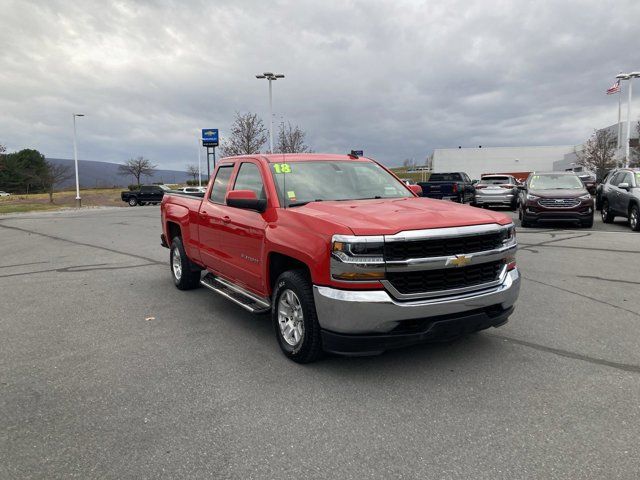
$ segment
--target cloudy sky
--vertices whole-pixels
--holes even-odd
[[[218,126],[224,138],[235,112],[256,112],[268,121],[267,82],[256,80],[254,74],[270,70],[287,76],[274,84],[274,118],[300,125],[307,133],[307,141],[316,152],[345,152],[355,147],[388,164],[398,164],[405,158],[424,159],[434,148],[464,146],[552,145],[581,143],[595,128],[616,123],[617,98],[603,94],[619,71],[640,70],[640,2],[636,0],[528,1],[412,1],[276,0],[142,1],[0,0],[0,141],[10,149],[36,148],[49,157],[72,158],[72,111],[87,114],[78,124],[80,158],[117,162],[142,154],[164,168],[181,168],[197,160],[196,130]],[[636,100],[634,119],[640,114],[640,101]],[[640,80],[636,81],[636,99],[640,99]]]

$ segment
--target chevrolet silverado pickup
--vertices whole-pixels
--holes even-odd
[[[432,173],[427,182],[418,182],[422,189],[422,196],[437,199],[451,200],[460,203],[469,203],[473,201],[475,191],[473,182],[465,172],[450,172],[448,173]]]
[[[324,351],[349,355],[379,354],[385,350],[421,342],[446,340],[506,323],[519,293],[520,277],[515,261],[516,237],[512,219],[504,214],[452,203],[418,197],[420,187],[406,185],[383,166],[370,159],[351,155],[306,154],[253,155],[221,159],[202,199],[168,191],[161,204],[162,244],[170,249],[169,265],[176,288],[183,290],[204,286],[253,313],[269,313],[280,348],[287,357],[299,363],[315,361]]]

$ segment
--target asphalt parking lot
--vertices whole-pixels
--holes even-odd
[[[520,229],[518,262],[523,275],[522,294],[508,325],[449,344],[419,346],[367,358],[330,357],[305,367],[287,360],[279,351],[267,317],[253,315],[204,289],[182,292],[173,287],[168,265],[168,251],[159,245],[159,206],[0,216],[0,478],[312,478],[637,479],[640,471],[640,238],[622,222],[604,226],[598,217],[592,230],[559,227]]]

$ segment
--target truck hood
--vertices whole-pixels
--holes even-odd
[[[451,202],[414,197],[410,198],[369,200],[313,202],[295,209],[298,214],[319,218],[345,226],[351,229],[355,235],[391,235],[401,231],[474,225],[494,223],[505,224],[512,223],[512,219],[507,215]]]

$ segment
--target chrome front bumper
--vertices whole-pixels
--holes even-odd
[[[463,316],[465,312],[500,305],[504,311],[511,308],[517,299],[520,287],[520,275],[517,268],[508,272],[500,285],[452,296],[399,302],[384,290],[366,291],[342,290],[321,286],[314,286],[313,290],[319,325],[324,330],[344,334],[385,334],[396,328],[403,320],[424,319],[459,313]]]

